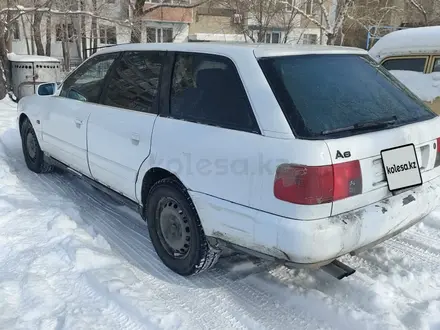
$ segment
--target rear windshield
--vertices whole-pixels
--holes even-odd
[[[433,118],[435,114],[431,111],[393,76],[367,56],[351,55],[307,55],[264,58],[259,60],[260,65],[295,135],[300,138],[309,139],[324,139],[333,138],[367,132],[366,130],[337,132],[328,135],[328,132],[365,122],[383,120],[387,118],[395,118],[393,127]],[[384,128],[373,128],[369,131]]]

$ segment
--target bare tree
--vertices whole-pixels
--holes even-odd
[[[315,14],[316,11],[312,13],[307,13],[304,7],[293,3],[293,8],[305,19],[317,26],[327,38],[327,44],[332,45],[335,43],[337,36],[341,31],[344,23],[348,16],[349,10],[354,6],[354,0],[316,0],[312,2],[318,7],[318,11],[322,16],[322,20],[317,18]],[[308,2],[313,0],[307,0],[306,3],[306,7]]]
[[[413,26],[425,26],[436,25],[440,24],[440,0],[404,0],[407,6],[405,16],[406,23]]]
[[[27,52],[27,54],[31,54],[31,47],[29,43],[32,42],[32,39],[28,37],[26,29],[26,21],[24,16],[23,14],[20,18],[20,20],[22,24],[22,29],[25,40]],[[11,49],[12,51],[12,48]]]
[[[299,27],[298,22],[299,15],[298,11],[294,8],[289,0],[222,0],[221,5],[227,8],[232,9],[241,17],[245,17],[241,24],[241,29],[246,41],[247,40],[260,43],[266,41],[266,36],[269,32],[274,30],[283,31],[283,35],[278,42],[283,43],[287,43],[294,29]]]
[[[287,3],[286,8],[287,14],[285,13],[281,15],[282,25],[282,27],[285,33],[283,38],[282,39],[282,43],[288,43],[289,41],[289,37],[293,31],[297,26],[297,22],[300,17],[299,13],[295,8],[291,7],[290,3]],[[301,35],[297,40],[297,43],[301,40],[303,32]]]
[[[52,46],[51,48],[52,40],[52,17],[49,13],[46,18],[46,45],[45,54],[46,56],[50,56],[52,51]],[[48,8],[50,12],[52,6],[52,2],[51,0],[48,4]]]
[[[277,24],[281,24],[276,20],[280,19],[280,13],[285,12],[285,4],[277,0],[225,0],[220,4],[227,8],[233,9],[235,12],[245,14],[248,22],[243,21],[242,26],[242,32],[246,40],[249,39],[253,42],[264,42],[266,34],[270,28]]]
[[[403,15],[403,10],[402,6],[396,6],[394,0],[357,0],[357,2],[352,6],[348,12],[347,17],[340,32],[339,39],[339,43],[359,47],[365,47],[368,33],[373,40],[388,32],[387,28],[383,28],[383,26],[390,26],[396,17]]]
[[[32,30],[33,34],[33,41],[35,42],[36,50],[38,55],[44,55],[45,53],[42,40],[41,31],[41,25],[43,17],[43,13],[41,12],[36,11],[34,14],[33,21],[31,25]],[[35,8],[36,7],[40,6],[37,0],[33,0]]]
[[[141,21],[144,14],[144,9],[146,1],[147,0],[135,0],[134,5],[132,9],[133,17],[133,25],[131,33],[131,42],[133,43],[137,43],[141,42],[141,34],[142,34],[141,30],[142,26]]]
[[[87,53],[87,44],[86,27],[86,23],[84,15],[81,15],[80,27],[81,43],[82,51],[82,55],[83,59],[86,59],[88,54]],[[80,0],[80,9],[81,11],[85,11],[86,9],[86,4],[85,0]]]
[[[172,1],[168,0],[162,0],[161,2],[152,4],[148,4],[147,0],[127,0],[130,7],[132,13],[131,20],[132,31],[131,29],[131,39],[130,37],[132,43],[137,43],[141,42],[143,22],[148,14],[155,12],[161,12],[163,13],[166,8],[173,8],[179,7],[183,8],[192,9],[197,7],[203,4],[210,2],[214,0],[193,0],[195,1],[175,0]]]
[[[428,14],[427,11],[421,1],[413,0],[405,0],[415,11],[421,15],[423,19],[423,23],[425,26],[429,24]]]

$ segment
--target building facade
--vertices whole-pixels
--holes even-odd
[[[44,54],[69,62],[67,66],[76,66],[100,47],[132,42],[132,24],[137,24],[140,42],[189,42],[205,41],[291,43],[314,44],[325,43],[322,37],[321,29],[295,11],[293,7],[298,0],[279,0],[276,7],[278,11],[272,18],[263,25],[261,18],[270,14],[255,12],[249,8],[236,8],[232,6],[220,5],[213,1],[198,4],[193,2],[201,0],[145,0],[143,14],[135,16],[132,0],[71,0],[71,3],[60,2],[56,12],[42,14],[41,22],[37,31],[34,22],[35,18],[32,14],[22,16],[13,26],[12,51],[17,54],[39,54],[43,50]],[[305,13],[319,20],[320,10],[317,0],[305,0],[303,7]],[[80,11],[82,15],[73,15],[73,11]],[[36,40],[37,35],[41,46],[39,48]]]

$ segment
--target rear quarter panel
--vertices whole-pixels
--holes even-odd
[[[236,203],[249,206],[255,187],[259,153],[256,147],[264,137],[258,134],[248,133],[174,119],[170,118],[158,117],[153,130],[151,151],[150,155],[141,168],[138,182],[149,169],[156,167],[163,168],[176,175],[189,190],[203,193]],[[140,198],[140,187],[137,187],[137,197]]]
[[[141,189],[142,179],[148,170],[155,167],[163,168],[176,175],[189,190],[207,195],[242,206],[248,207],[288,218],[304,220],[318,219],[331,215],[331,203],[311,206],[299,205],[282,201],[275,198],[273,189],[276,170],[279,165],[285,163],[315,166],[331,164],[328,148],[324,141],[308,141],[293,139],[272,138],[256,134],[243,132],[167,118],[159,117],[156,121],[153,132],[151,153],[140,169],[137,185],[137,198],[141,201]]]

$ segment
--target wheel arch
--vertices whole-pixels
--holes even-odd
[[[26,119],[30,121],[28,122],[31,122],[29,118],[25,113],[21,113],[19,116],[19,129],[21,133],[21,129],[23,124]]]
[[[182,182],[176,175],[169,171],[163,168],[159,167],[153,167],[148,170],[143,177],[141,187],[141,193],[142,217],[144,217],[144,209],[146,204],[146,200],[149,192],[154,184],[159,181],[166,178],[173,178],[181,184],[186,188]]]

